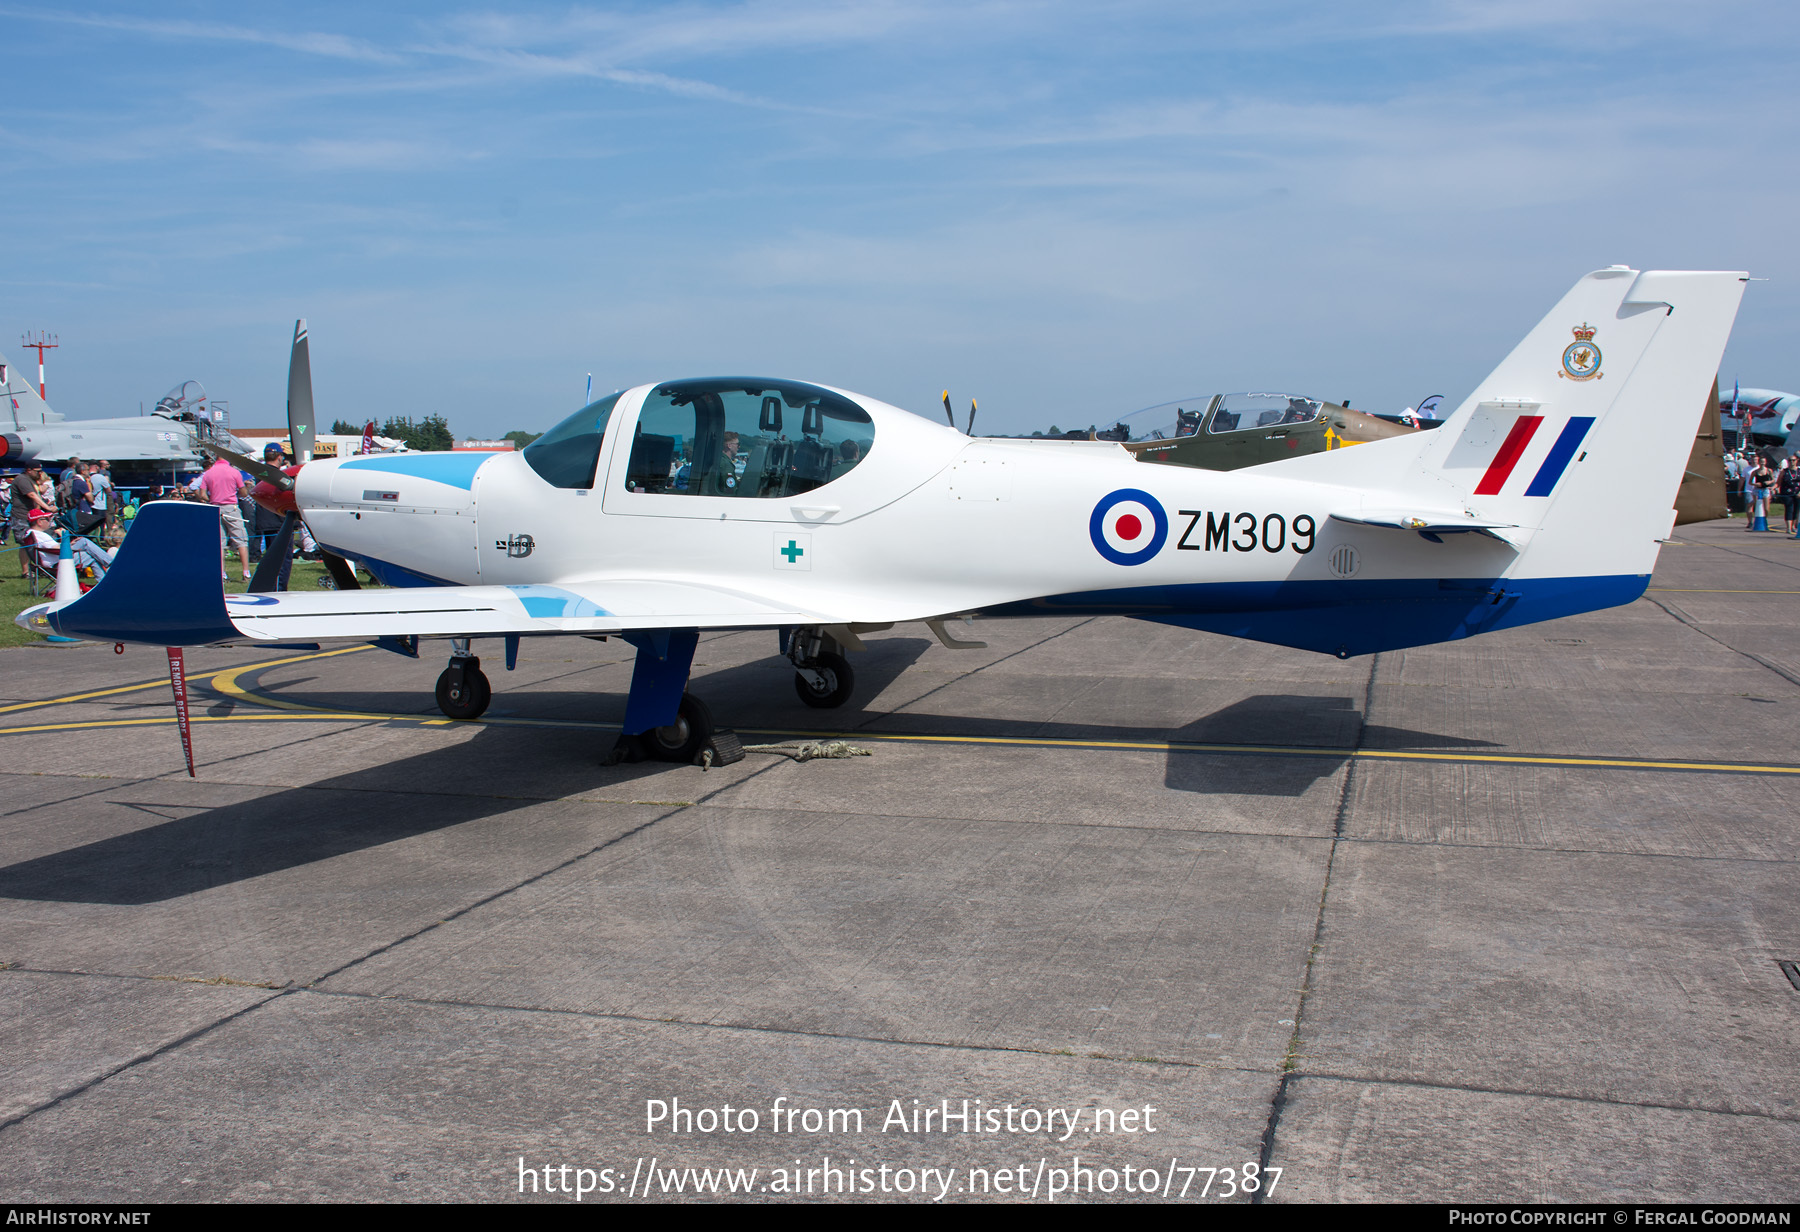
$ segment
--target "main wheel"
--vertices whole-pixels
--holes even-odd
[[[811,668],[820,677],[816,683],[803,672],[795,672],[795,687],[800,700],[810,707],[825,709],[839,707],[850,698],[854,688],[854,675],[847,661],[836,653],[826,652],[818,655]]]
[[[646,751],[657,760],[692,764],[713,734],[714,726],[709,710],[703,701],[691,694],[683,693],[673,724],[644,732],[641,737]]]
[[[478,660],[471,660],[469,664],[459,669],[453,666],[446,669],[439,677],[436,687],[436,701],[441,712],[450,719],[464,721],[476,719],[488,708],[492,695],[490,682],[478,666]]]

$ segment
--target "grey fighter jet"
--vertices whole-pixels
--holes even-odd
[[[0,467],[15,467],[31,462],[58,464],[75,457],[110,460],[115,463],[148,463],[159,469],[193,469],[207,463],[201,449],[202,442],[214,442],[246,454],[250,449],[213,420],[204,389],[196,382],[185,382],[159,400],[154,411],[146,416],[72,420],[48,407],[25,375],[0,354]]]

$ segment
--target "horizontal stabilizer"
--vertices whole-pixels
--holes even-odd
[[[1482,519],[1464,511],[1408,507],[1383,509],[1363,509],[1352,512],[1334,512],[1329,515],[1333,521],[1403,530],[1437,533],[1455,533],[1514,528],[1516,523]]]

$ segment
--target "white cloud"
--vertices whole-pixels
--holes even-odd
[[[291,32],[212,22],[149,19],[89,13],[59,12],[36,9],[13,9],[4,11],[10,17],[149,35],[157,38],[181,41],[219,41],[259,44],[330,58],[380,64],[398,63],[401,57],[365,41],[337,34],[318,32]]]

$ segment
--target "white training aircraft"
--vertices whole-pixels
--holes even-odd
[[[684,692],[700,630],[775,628],[809,705],[838,706],[851,694],[853,675],[841,652],[860,648],[859,634],[918,621],[956,648],[945,622],[966,615],[1115,614],[1344,656],[1448,640],[1626,603],[1642,594],[1673,520],[1675,494],[1747,280],[1737,272],[1641,272],[1617,265],[1584,277],[1438,429],[1224,473],[1142,464],[1116,443],[978,439],[860,395],[790,380],[727,378],[649,383],[591,403],[518,454],[404,454],[308,462],[258,490],[298,511],[321,546],[359,560],[392,589],[334,592],[221,594],[213,510],[174,502],[145,506],[107,577],[83,598],[28,609],[20,624],[69,637],[170,646],[364,640],[415,655],[419,638],[451,640],[451,660],[436,690],[446,716],[475,719],[491,696],[472,639],[504,638],[509,668],[521,637],[620,635],[638,648],[619,754],[691,761],[717,740],[704,704]]]

